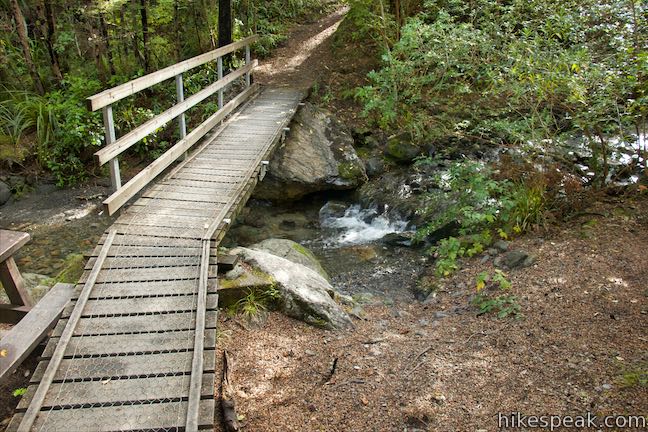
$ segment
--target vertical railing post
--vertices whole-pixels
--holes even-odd
[[[245,62],[246,66],[250,64],[251,61],[250,46],[249,44],[245,46]],[[251,73],[248,71],[246,74],[245,79],[246,83],[246,87],[249,87],[251,84]]]
[[[104,107],[102,111],[105,130],[105,140],[107,146],[116,140],[115,135],[114,121],[113,117],[112,106],[109,105]],[[116,157],[109,161],[111,184],[113,191],[117,191],[121,186],[121,179],[120,175],[119,162],[117,157]]]
[[[184,96],[183,81],[182,74],[180,74],[175,77],[177,99],[177,103],[180,103],[184,101]],[[178,116],[180,139],[185,138],[186,134],[186,128],[185,113],[183,113]]]
[[[182,73],[175,76],[177,103],[180,103],[184,101],[184,93]],[[178,116],[179,132],[179,139],[181,140],[186,137],[186,126],[185,113],[183,112]],[[187,156],[187,152],[185,152],[181,159],[185,160]]]
[[[218,57],[217,62],[217,66],[218,80],[222,79],[223,77],[223,66],[222,57]],[[223,91],[222,89],[218,91],[218,106],[220,110],[224,105],[223,100]]]

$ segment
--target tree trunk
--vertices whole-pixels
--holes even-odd
[[[143,49],[144,69],[147,75],[150,71],[150,58],[148,46],[148,36],[149,31],[148,26],[146,0],[140,0],[140,8],[142,31]]]
[[[137,62],[144,66],[143,58],[140,51],[139,46],[138,33],[137,29],[138,29],[136,13],[131,14],[132,20],[132,41],[131,39],[133,51]],[[133,4],[136,9],[140,9],[138,5],[137,0],[133,0]]]
[[[112,77],[116,74],[109,36],[104,16],[102,12],[99,12],[99,18],[100,28],[102,36],[102,48],[106,55],[108,62],[110,73]]]
[[[218,46],[221,47],[232,43],[232,23],[231,4],[231,0],[219,0],[218,21]],[[231,57],[230,53],[223,58],[223,64],[226,69],[230,69]]]
[[[35,65],[32,57],[27,33],[26,24],[22,11],[18,2],[18,0],[10,0],[12,11],[16,25],[18,35],[21,45],[24,57],[25,63],[27,67],[35,88],[38,94],[44,95],[44,87]]]
[[[63,79],[59,64],[58,55],[54,49],[55,27],[53,12],[50,0],[43,0],[42,4],[38,4],[39,14],[39,19],[43,22],[42,26],[44,31],[43,36],[44,36],[47,49],[49,56],[52,73],[56,81],[60,83]]]
[[[107,83],[107,73],[102,54],[100,37],[97,30],[93,27],[94,16],[82,15],[83,24],[84,24],[87,32],[88,48],[94,60],[98,75],[98,77],[104,87]]]
[[[174,9],[173,22],[175,34],[175,54],[176,62],[180,62],[182,56],[181,51],[182,53],[182,46],[180,36],[180,25],[179,4],[179,0],[174,0]]]

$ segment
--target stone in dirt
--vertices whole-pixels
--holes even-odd
[[[335,190],[354,189],[366,181],[365,167],[353,148],[353,139],[349,130],[328,112],[307,103],[297,113],[291,125],[291,130],[285,143],[275,154],[270,163],[269,172],[264,180],[256,187],[253,197],[277,201],[296,200],[310,193],[327,190]]]
[[[352,327],[352,323],[348,314],[333,299],[336,293],[328,281],[318,273],[310,268],[264,251],[239,247],[230,252],[239,255],[244,262],[256,269],[270,276],[281,295],[279,306],[280,311],[289,316],[319,327],[330,329],[344,329]]]
[[[493,262],[495,266],[500,267],[504,267],[510,269],[520,268],[527,267],[531,266],[535,261],[535,257],[526,252],[522,250],[514,250],[506,253],[502,255],[497,257]]]

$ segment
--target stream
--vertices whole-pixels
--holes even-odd
[[[381,239],[387,234],[404,232],[408,227],[407,221],[389,218],[374,208],[363,208],[353,202],[351,193],[313,194],[298,202],[275,205],[265,201],[250,200],[221,244],[229,248],[238,245],[247,246],[269,238],[283,238],[295,241],[312,250],[330,276],[333,286],[344,294],[362,297],[366,301],[389,303],[414,300],[412,291],[423,263],[420,251],[382,243]],[[102,212],[101,201],[109,191],[98,186],[60,190],[50,185],[40,185],[31,193],[0,208],[0,228],[29,232],[32,240],[15,255],[19,269],[30,278],[42,279],[30,274],[35,274],[55,278],[67,268],[77,266],[71,272],[79,272],[80,256],[90,254],[103,232],[115,220]]]

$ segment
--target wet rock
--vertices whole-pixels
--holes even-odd
[[[5,204],[11,197],[11,190],[7,184],[1,181],[0,182],[0,206]]]
[[[327,274],[315,256],[311,251],[299,244],[293,241],[285,239],[268,239],[261,242],[253,244],[248,248],[257,250],[264,251],[283,258],[295,263],[305,266],[315,271],[328,280],[329,278]]]
[[[353,189],[365,182],[367,178],[364,165],[353,148],[353,139],[348,129],[328,112],[307,104],[296,113],[291,131],[284,146],[280,148],[270,162],[269,173],[254,191],[254,197],[276,201],[296,200],[312,192],[337,189]]]
[[[349,206],[345,203],[337,201],[329,201],[319,210],[319,216],[320,220],[327,219],[336,218],[340,218],[345,215],[346,211]]]
[[[412,136],[408,133],[403,133],[392,136],[388,139],[385,153],[400,163],[410,163],[423,152],[423,149],[417,145],[413,143]]]
[[[408,247],[412,245],[412,241],[413,233],[390,233],[381,238],[381,242],[387,245],[394,246],[403,246]]]
[[[333,299],[335,292],[329,282],[317,272],[303,265],[295,263],[283,258],[264,251],[245,248],[237,248],[230,252],[239,255],[245,263],[267,274],[273,279],[274,285],[280,292],[279,309],[287,315],[319,327],[330,329],[341,329],[350,328],[352,324],[350,317]]]
[[[522,250],[512,250],[494,259],[494,265],[498,267],[502,267],[510,269],[521,268],[531,266],[535,261],[535,257]]]

